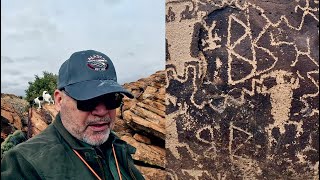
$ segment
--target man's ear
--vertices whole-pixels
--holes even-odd
[[[57,111],[60,111],[61,107],[61,105],[63,98],[63,92],[57,89],[57,90],[54,91],[54,95],[55,107]]]

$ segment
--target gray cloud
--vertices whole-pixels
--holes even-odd
[[[148,0],[136,1],[124,1],[108,0],[88,1],[78,1],[74,0],[66,1],[48,1],[32,0],[26,1],[17,0],[13,0],[2,3],[1,22],[1,50],[2,54],[1,59],[1,91],[7,93],[12,93],[18,95],[24,95],[29,81],[33,81],[36,74],[42,77],[42,72],[46,71],[57,74],[60,66],[73,52],[88,49],[94,49],[107,54],[113,61],[117,69],[118,79],[119,83],[131,82],[150,75],[156,71],[164,69],[165,60],[164,43],[165,35],[164,12],[165,10],[163,1],[158,0],[150,2]],[[151,8],[151,5],[158,7],[157,9]]]
[[[10,81],[4,81],[1,85],[3,86],[1,87],[8,88],[9,88],[13,86],[13,87],[18,86],[21,84],[18,82],[13,82],[9,80]]]
[[[9,76],[20,76],[21,75],[21,71],[16,69],[7,69],[9,70],[5,70],[5,74],[7,74]]]
[[[108,5],[117,5],[122,3],[122,1],[120,0],[104,0],[104,2]]]
[[[126,55],[130,57],[135,56],[135,53],[133,52],[127,52]]]
[[[9,57],[5,56],[1,56],[1,63],[14,63],[15,61]]]

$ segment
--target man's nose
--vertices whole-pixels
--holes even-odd
[[[102,102],[98,104],[92,112],[93,115],[100,116],[105,116],[109,111],[106,107],[104,103],[103,104]]]

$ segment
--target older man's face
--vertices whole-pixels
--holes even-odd
[[[116,109],[108,110],[103,103],[99,103],[93,110],[88,112],[84,111],[77,110],[77,102],[62,91],[56,90],[54,95],[57,109],[60,113],[62,123],[69,133],[78,139],[87,143],[91,145],[97,146],[102,144],[108,140],[110,132],[114,125],[116,113]]]

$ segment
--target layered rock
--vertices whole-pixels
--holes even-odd
[[[148,78],[141,79],[135,82],[123,85],[135,95],[135,97],[131,102],[126,104],[129,100],[127,97],[125,100],[125,104],[120,113],[123,118],[127,123],[130,127],[137,131],[145,132],[160,139],[165,140],[165,74],[163,71],[159,71]]]
[[[42,109],[32,108],[29,112],[29,116],[31,121],[29,125],[31,128],[28,132],[30,133],[30,137],[32,137],[38,134],[42,131],[53,121],[55,117],[58,112],[52,104],[44,104]]]
[[[1,142],[3,142],[6,137],[10,134],[11,134],[16,130],[23,130],[24,125],[26,125],[27,121],[26,122],[27,116],[26,110],[28,106],[28,103],[24,100],[19,97],[12,94],[1,94]]]
[[[142,166],[137,165],[136,167],[137,167],[139,171],[143,173],[143,175],[147,178],[145,179],[152,180],[156,180],[154,179],[161,180],[165,180],[166,178],[166,172],[165,170],[161,170],[153,168]]]
[[[165,166],[165,152],[164,148],[162,148],[158,146],[153,145],[144,143],[145,142],[138,141],[134,138],[130,136],[126,135],[124,136],[123,136],[120,138],[133,146],[137,148],[136,152],[133,156],[134,159],[145,163],[151,165],[155,165],[164,168]]]
[[[133,158],[145,166],[140,165],[140,170],[145,174],[148,179],[153,179],[157,177],[161,179],[165,179],[165,151],[164,147],[165,133],[165,71],[159,71],[147,78],[140,79],[135,82],[124,84],[124,87],[134,94],[134,99],[124,98],[124,105],[118,109],[118,119],[114,130],[117,132],[121,139],[132,145],[137,149],[133,157]],[[128,127],[125,129],[122,127]]]

